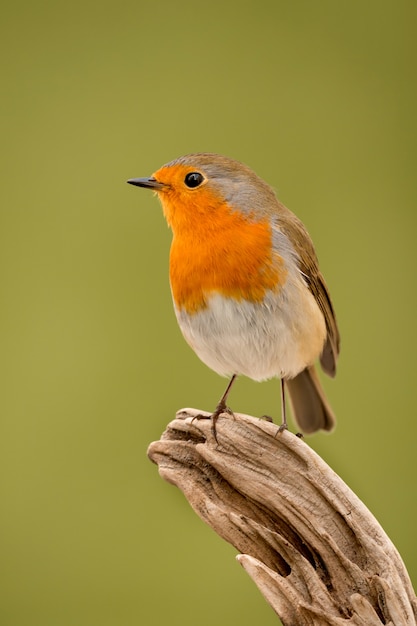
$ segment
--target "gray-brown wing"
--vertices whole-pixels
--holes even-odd
[[[331,377],[335,376],[337,359],[340,349],[340,337],[335,314],[327,286],[319,269],[317,256],[309,234],[300,220],[280,202],[280,215],[279,224],[280,228],[289,238],[299,259],[300,269],[311,292],[314,296],[324,316],[327,330],[327,337],[320,360],[323,370]]]

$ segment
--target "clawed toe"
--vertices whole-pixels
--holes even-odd
[[[216,424],[218,419],[221,414],[227,414],[233,416],[234,416],[233,412],[230,408],[225,405],[225,403],[220,402],[217,406],[215,411],[214,412],[211,417],[212,421],[212,433],[216,443],[218,443],[216,427]]]
[[[214,411],[211,415],[207,415],[199,414],[192,417],[191,424],[195,421],[193,420],[212,419],[212,426],[211,430],[216,443],[218,443],[216,425],[217,421],[221,414],[227,414],[234,417],[233,411],[223,403],[219,403]]]

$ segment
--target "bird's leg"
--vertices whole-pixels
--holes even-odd
[[[227,412],[231,413],[231,410],[227,408],[226,401],[228,396],[234,382],[237,376],[235,373],[230,380],[226,388],[226,389],[217,405],[215,412],[215,413],[219,415],[223,412]]]
[[[285,382],[283,378],[280,379],[281,385],[281,417],[282,419],[280,427],[279,425],[278,433],[282,432],[283,430],[287,430],[288,428],[286,416],[286,412],[285,391]]]
[[[215,410],[210,417],[212,420],[212,432],[216,443],[218,443],[216,429],[216,423],[219,417],[222,413],[226,412],[233,415],[233,412],[227,407],[226,403],[228,395],[235,380],[238,375],[234,374],[227,385],[226,389],[217,405]],[[207,417],[198,415],[192,418],[194,419],[201,419]]]
[[[228,408],[226,404],[227,398],[234,382],[237,376],[238,375],[234,374],[227,385],[226,389],[217,405],[215,410],[211,417],[212,421],[212,432],[216,443],[218,443],[217,439],[216,428],[216,423],[221,413],[227,412],[233,416],[233,412]]]

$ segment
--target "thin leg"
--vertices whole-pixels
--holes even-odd
[[[235,373],[230,380],[227,386],[225,391],[222,396],[216,408],[215,412],[219,414],[224,411],[227,410],[226,401],[233,384],[237,376]]]
[[[214,412],[211,417],[212,421],[212,432],[215,440],[218,443],[217,439],[216,426],[217,421],[221,413],[226,412],[233,414],[231,410],[226,405],[227,398],[234,382],[237,376],[235,373],[230,380]]]
[[[281,417],[282,421],[278,431],[278,433],[283,431],[284,430],[288,429],[287,421],[286,416],[286,412],[285,391],[285,382],[283,378],[281,378]]]
[[[229,413],[233,416],[233,412],[228,408],[226,404],[227,398],[234,382],[237,376],[238,375],[234,374],[227,385],[226,389],[216,407],[215,411],[210,417],[212,420],[212,432],[216,443],[218,443],[216,429],[216,423],[220,415],[225,412]],[[208,416],[196,416],[192,420],[205,418]]]

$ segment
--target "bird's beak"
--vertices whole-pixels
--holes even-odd
[[[135,178],[127,180],[127,183],[137,186],[150,189],[155,191],[159,191],[167,187],[164,183],[158,182],[153,176],[148,178]]]

